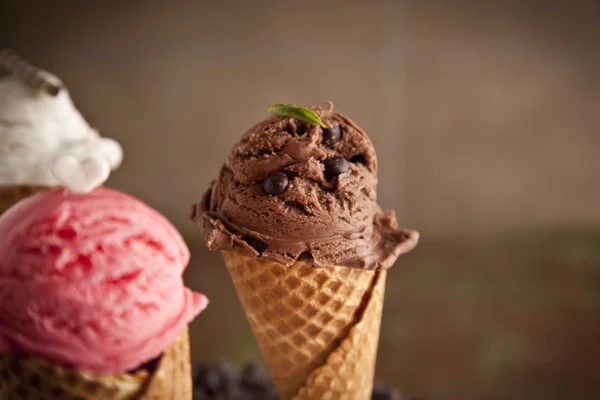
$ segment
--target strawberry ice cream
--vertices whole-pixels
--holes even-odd
[[[165,217],[135,198],[111,189],[99,188],[87,194],[77,194],[62,190],[39,193],[20,202],[0,216],[0,347],[0,352],[13,352],[42,357],[59,364],[98,373],[113,373],[131,370],[160,355],[182,332],[190,321],[208,305],[205,295],[193,292],[184,286],[182,274],[189,261],[189,251],[177,230]]]

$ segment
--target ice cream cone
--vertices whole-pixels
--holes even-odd
[[[110,374],[94,374],[58,366],[39,358],[17,356],[9,354],[0,354],[0,400],[43,400],[47,399],[60,400],[123,400],[127,399],[146,400],[192,400],[192,389],[188,328],[160,357],[153,371],[141,368],[132,373]]]
[[[159,361],[157,368],[147,380],[145,387],[138,400],[192,400],[192,386],[190,352],[190,347],[188,329],[186,328],[184,332],[174,344],[169,348],[165,352]]]
[[[288,267],[278,263],[250,258],[233,251],[224,251],[223,256],[263,355],[281,399],[334,399],[365,400],[370,398],[372,388],[384,293],[386,271],[373,271],[342,267],[314,268],[310,261],[299,261]]]
[[[6,186],[0,186],[0,214],[1,214],[17,202],[22,199],[41,191],[47,190],[52,187],[37,185],[8,185]]]

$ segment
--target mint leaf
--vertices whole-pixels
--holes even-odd
[[[281,116],[299,119],[309,123],[315,123],[319,124],[323,128],[327,128],[327,127],[316,113],[307,107],[299,106],[292,104],[276,104],[268,108],[268,111],[273,114]]]

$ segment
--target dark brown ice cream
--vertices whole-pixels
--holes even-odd
[[[327,101],[328,108],[310,107],[329,128],[325,129],[317,124],[297,119],[273,115],[247,131],[231,151],[217,178],[199,203],[193,207],[191,217],[201,228],[208,247],[212,250],[236,250],[250,256],[272,260],[289,266],[300,258],[312,258],[316,267],[338,265],[368,269],[388,269],[399,256],[413,249],[418,242],[418,232],[399,228],[393,211],[382,212],[376,200],[377,161],[373,145],[365,133],[349,118],[333,110],[333,105]]]

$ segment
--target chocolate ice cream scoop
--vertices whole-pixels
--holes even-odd
[[[334,112],[332,103],[327,102],[327,109],[315,106],[309,108],[297,107],[304,113],[312,113],[310,117],[292,113],[280,112],[281,108],[272,108],[278,115],[272,115],[247,131],[234,146],[218,176],[200,202],[193,207],[191,218],[202,228],[205,241],[211,250],[236,250],[248,255],[290,265],[300,258],[312,258],[316,267],[337,265],[369,269],[386,269],[392,266],[398,256],[413,249],[418,241],[418,232],[398,228],[394,213],[390,211],[384,213],[378,205],[376,196],[377,174],[377,160],[373,146],[367,135],[349,118],[338,112]]]

